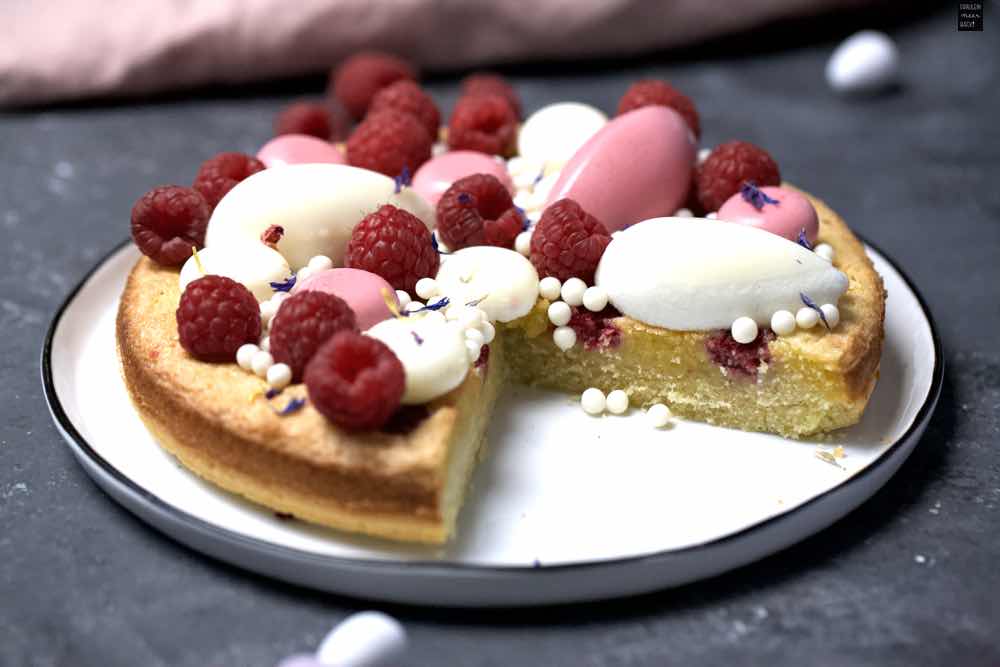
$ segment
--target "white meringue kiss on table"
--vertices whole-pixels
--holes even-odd
[[[835,304],[848,287],[848,278],[824,259],[802,246],[766,231],[738,223],[692,218],[653,218],[614,234],[597,268],[595,283],[606,291],[610,303],[622,313],[644,323],[676,330],[729,329],[736,320],[745,317],[767,327],[776,311],[796,311],[803,306],[803,294],[816,304]]]
[[[344,252],[354,227],[367,214],[388,203],[413,213],[430,228],[434,227],[435,216],[433,208],[411,188],[398,189],[394,179],[372,171],[345,165],[316,163],[289,165],[257,172],[239,183],[220,201],[209,220],[205,240],[206,248],[260,240],[261,234],[273,225],[282,226],[284,233],[275,246],[295,272],[306,265],[316,255],[328,256],[336,267],[342,265]]]
[[[394,618],[379,611],[365,611],[351,615],[332,629],[322,641],[314,654],[302,654],[291,656],[281,661],[277,667],[395,667],[404,656],[408,642],[405,628]]]
[[[889,86],[898,80],[900,66],[899,52],[893,40],[881,31],[865,30],[854,34],[842,42],[833,52],[827,63],[825,73],[827,82],[836,92],[844,94],[867,93],[876,92]]]

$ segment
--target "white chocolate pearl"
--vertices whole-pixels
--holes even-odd
[[[272,296],[270,300],[279,308],[283,301],[287,299],[291,296],[289,292],[280,291],[282,292],[277,292]]]
[[[259,349],[258,345],[250,344],[245,344],[239,347],[236,354],[236,360],[238,365],[245,370],[252,370],[251,361],[253,356]]]
[[[407,292],[403,290],[396,290],[396,295],[399,302],[399,307],[404,308],[411,302],[411,298]]]
[[[836,327],[840,320],[840,315],[838,307],[833,304],[825,304],[821,306],[821,310],[825,318],[830,329],[832,329]]]
[[[424,311],[419,314],[418,318],[422,320],[432,321],[436,320],[440,323],[445,323],[446,321],[445,315],[440,311],[429,310],[431,311]]]
[[[480,329],[483,335],[485,344],[489,344],[494,340],[495,336],[495,328],[493,324],[487,321],[482,323]]]
[[[775,334],[782,336],[786,336],[794,333],[796,326],[796,318],[790,311],[784,310],[779,310],[772,315],[771,322],[771,328]]]
[[[662,403],[656,403],[649,408],[646,412],[646,417],[651,426],[655,428],[661,428],[667,425],[671,418],[671,412],[668,406]]]
[[[584,306],[589,310],[593,312],[598,312],[602,310],[607,306],[608,300],[608,295],[604,288],[596,286],[591,286],[586,289],[583,295],[582,301]]]
[[[530,255],[531,233],[530,231],[522,231],[515,239],[515,250],[526,257]]]
[[[606,396],[606,406],[608,411],[614,414],[622,414],[628,409],[629,403],[629,398],[626,392],[622,390],[613,390]]]
[[[693,212],[689,209],[685,208],[681,208],[674,213],[674,217],[693,217]]]
[[[324,255],[317,255],[310,259],[307,265],[313,272],[317,272],[327,270],[333,268],[333,263],[331,259]]]
[[[271,320],[276,313],[278,305],[272,301],[268,300],[260,303],[260,312],[262,325],[266,327],[269,325]]]
[[[465,342],[468,354],[468,360],[472,362],[476,361],[480,355],[482,345],[475,341],[467,338]]]
[[[413,312],[418,310],[424,306],[423,302],[417,301],[411,301],[403,308],[407,312]]]
[[[270,337],[266,335],[261,338],[260,344],[260,349],[266,352],[270,352]]]
[[[415,292],[418,297],[426,300],[438,295],[439,292],[437,282],[432,278],[426,277],[418,280],[415,286]]]
[[[556,346],[560,348],[563,351],[567,351],[575,345],[577,337],[575,332],[571,327],[565,326],[559,326],[553,332],[553,340]]]
[[[550,276],[544,278],[539,281],[539,294],[544,298],[550,301],[554,301],[560,298],[562,285],[558,278]]]
[[[587,288],[586,284],[580,278],[572,277],[562,284],[561,292],[562,299],[571,306],[580,306],[583,302],[583,296]]]
[[[251,368],[255,374],[261,377],[265,377],[269,368],[273,363],[273,357],[268,351],[260,350],[253,355],[251,359]]]
[[[731,327],[731,332],[732,336],[736,342],[744,344],[750,343],[757,337],[758,331],[758,327],[755,321],[748,317],[739,317],[733,323]]]
[[[711,220],[717,219],[717,212],[711,212],[706,215],[707,220],[708,219],[713,219]]]
[[[814,253],[832,263],[835,253],[833,247],[825,243],[820,243],[814,247]]]
[[[707,148],[701,148],[697,153],[696,160],[697,164],[701,164],[708,158],[711,153],[711,149]]]
[[[584,391],[581,396],[581,406],[586,413],[592,415],[598,415],[604,412],[606,405],[606,399],[604,393],[598,389],[591,387]]]
[[[557,327],[561,327],[567,325],[571,318],[572,313],[571,308],[565,301],[553,301],[548,308],[548,317],[550,322]]]
[[[804,329],[809,329],[815,326],[819,321],[819,316],[817,312],[811,308],[807,307],[802,307],[797,312],[795,318],[798,326]]]
[[[290,384],[292,377],[292,372],[289,366],[284,363],[277,363],[270,366],[266,372],[266,380],[269,386],[274,389],[282,389]]]
[[[465,329],[465,335],[467,340],[475,342],[480,348],[485,342],[485,338],[482,332],[475,328]]]

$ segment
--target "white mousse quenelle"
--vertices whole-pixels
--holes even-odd
[[[239,183],[219,202],[208,223],[205,244],[207,248],[232,244],[242,241],[259,241],[262,233],[274,224],[283,228],[283,234],[276,246],[294,271],[306,265],[313,256],[322,255],[329,257],[335,266],[342,266],[346,245],[356,224],[367,214],[388,203],[413,213],[431,229],[434,224],[434,211],[422,197],[411,189],[403,188],[397,193],[396,181],[379,173],[346,165],[330,164],[297,164],[257,172]]]
[[[848,287],[848,278],[828,262],[798,244],[757,228],[737,223],[689,218],[656,218],[641,222],[613,236],[597,268],[595,282],[607,292],[610,301],[620,312],[644,323],[676,330],[729,329],[738,318],[747,317],[766,327],[775,312],[781,310],[796,311],[803,305],[802,294],[819,303],[835,304]]]
[[[512,250],[491,246],[473,246],[454,252],[440,267],[436,280],[440,294],[448,296],[453,306],[475,302],[487,315],[490,321],[508,322],[526,315],[533,307],[539,295],[539,279],[536,269],[526,257]]]
[[[282,283],[290,277],[291,271],[288,263],[279,252],[257,240],[253,242],[243,242],[202,249],[186,261],[179,274],[179,286],[181,294],[189,283],[205,275],[221,275],[241,283],[251,291],[258,301],[267,301],[275,293],[270,283]]]
[[[369,329],[366,334],[383,342],[395,353],[404,367],[405,375],[405,389],[401,403],[410,405],[423,404],[446,393],[461,384],[471,366],[464,328],[457,323],[447,322],[436,313],[428,316],[420,314],[385,320]]]

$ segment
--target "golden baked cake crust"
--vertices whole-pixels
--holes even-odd
[[[233,364],[210,364],[193,359],[178,343],[175,316],[179,295],[177,270],[160,267],[144,256],[133,268],[122,296],[116,324],[119,356],[126,386],[138,413],[161,445],[195,473],[224,488],[283,513],[336,528],[402,540],[441,543],[450,535],[466,480],[472,468],[501,378],[502,366],[496,350],[490,363],[473,370],[458,388],[428,405],[427,416],[407,433],[364,432],[351,434],[334,425],[307,404],[293,415],[281,417],[263,395],[267,383]],[[292,398],[306,395],[304,385],[293,385],[273,401],[279,408]]]
[[[117,343],[125,384],[138,412],[160,444],[196,474],[224,488],[280,512],[337,529],[407,541],[442,543],[450,536],[499,389],[509,371],[515,380],[575,392],[590,386],[626,389],[634,406],[665,400],[678,415],[722,425],[799,437],[851,425],[859,419],[875,385],[882,346],[885,292],[880,278],[847,225],[825,203],[810,197],[819,215],[819,239],[836,250],[835,265],[851,279],[848,290],[839,303],[841,322],[832,333],[819,328],[775,339],[769,344],[770,360],[755,380],[727,375],[711,362],[705,350],[706,333],[669,331],[618,316],[613,322],[623,336],[621,346],[601,351],[586,351],[579,345],[565,353],[552,344],[543,298],[529,316],[500,328],[485,365],[474,369],[458,388],[428,405],[426,417],[405,433],[348,433],[332,424],[308,404],[291,416],[279,416],[274,408],[306,393],[303,385],[292,385],[270,404],[263,395],[267,383],[233,364],[209,364],[194,359],[178,345],[175,316],[179,295],[177,270],[160,267],[147,258],[140,259],[129,275],[117,317]]]
[[[540,300],[532,314],[508,328],[504,339],[515,381],[566,391],[581,392],[590,386],[624,389],[632,404],[645,405],[665,401],[677,415],[723,426],[799,438],[848,426],[858,422],[876,383],[884,333],[885,289],[862,245],[841,218],[823,202],[803,192],[814,206],[819,217],[819,242],[829,243],[835,250],[835,266],[849,276],[849,288],[839,301],[840,323],[832,332],[821,326],[774,339],[769,345],[770,360],[754,380],[725,372],[711,361],[705,347],[707,332],[672,331],[645,324],[621,315],[610,322],[620,333],[620,345],[601,350],[585,350],[580,344],[566,352],[559,351],[552,342],[546,312],[548,301]]]

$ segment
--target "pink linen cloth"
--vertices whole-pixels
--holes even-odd
[[[580,57],[625,56],[652,49],[678,46],[762,24],[780,18],[806,15],[840,6],[857,5],[861,0],[744,0],[740,2],[708,2],[698,0],[104,0],[8,0],[0,4],[0,105],[31,104],[103,95],[132,95],[214,83],[234,83],[321,71],[362,47],[392,51],[427,69],[448,69],[545,59],[569,60]]]

